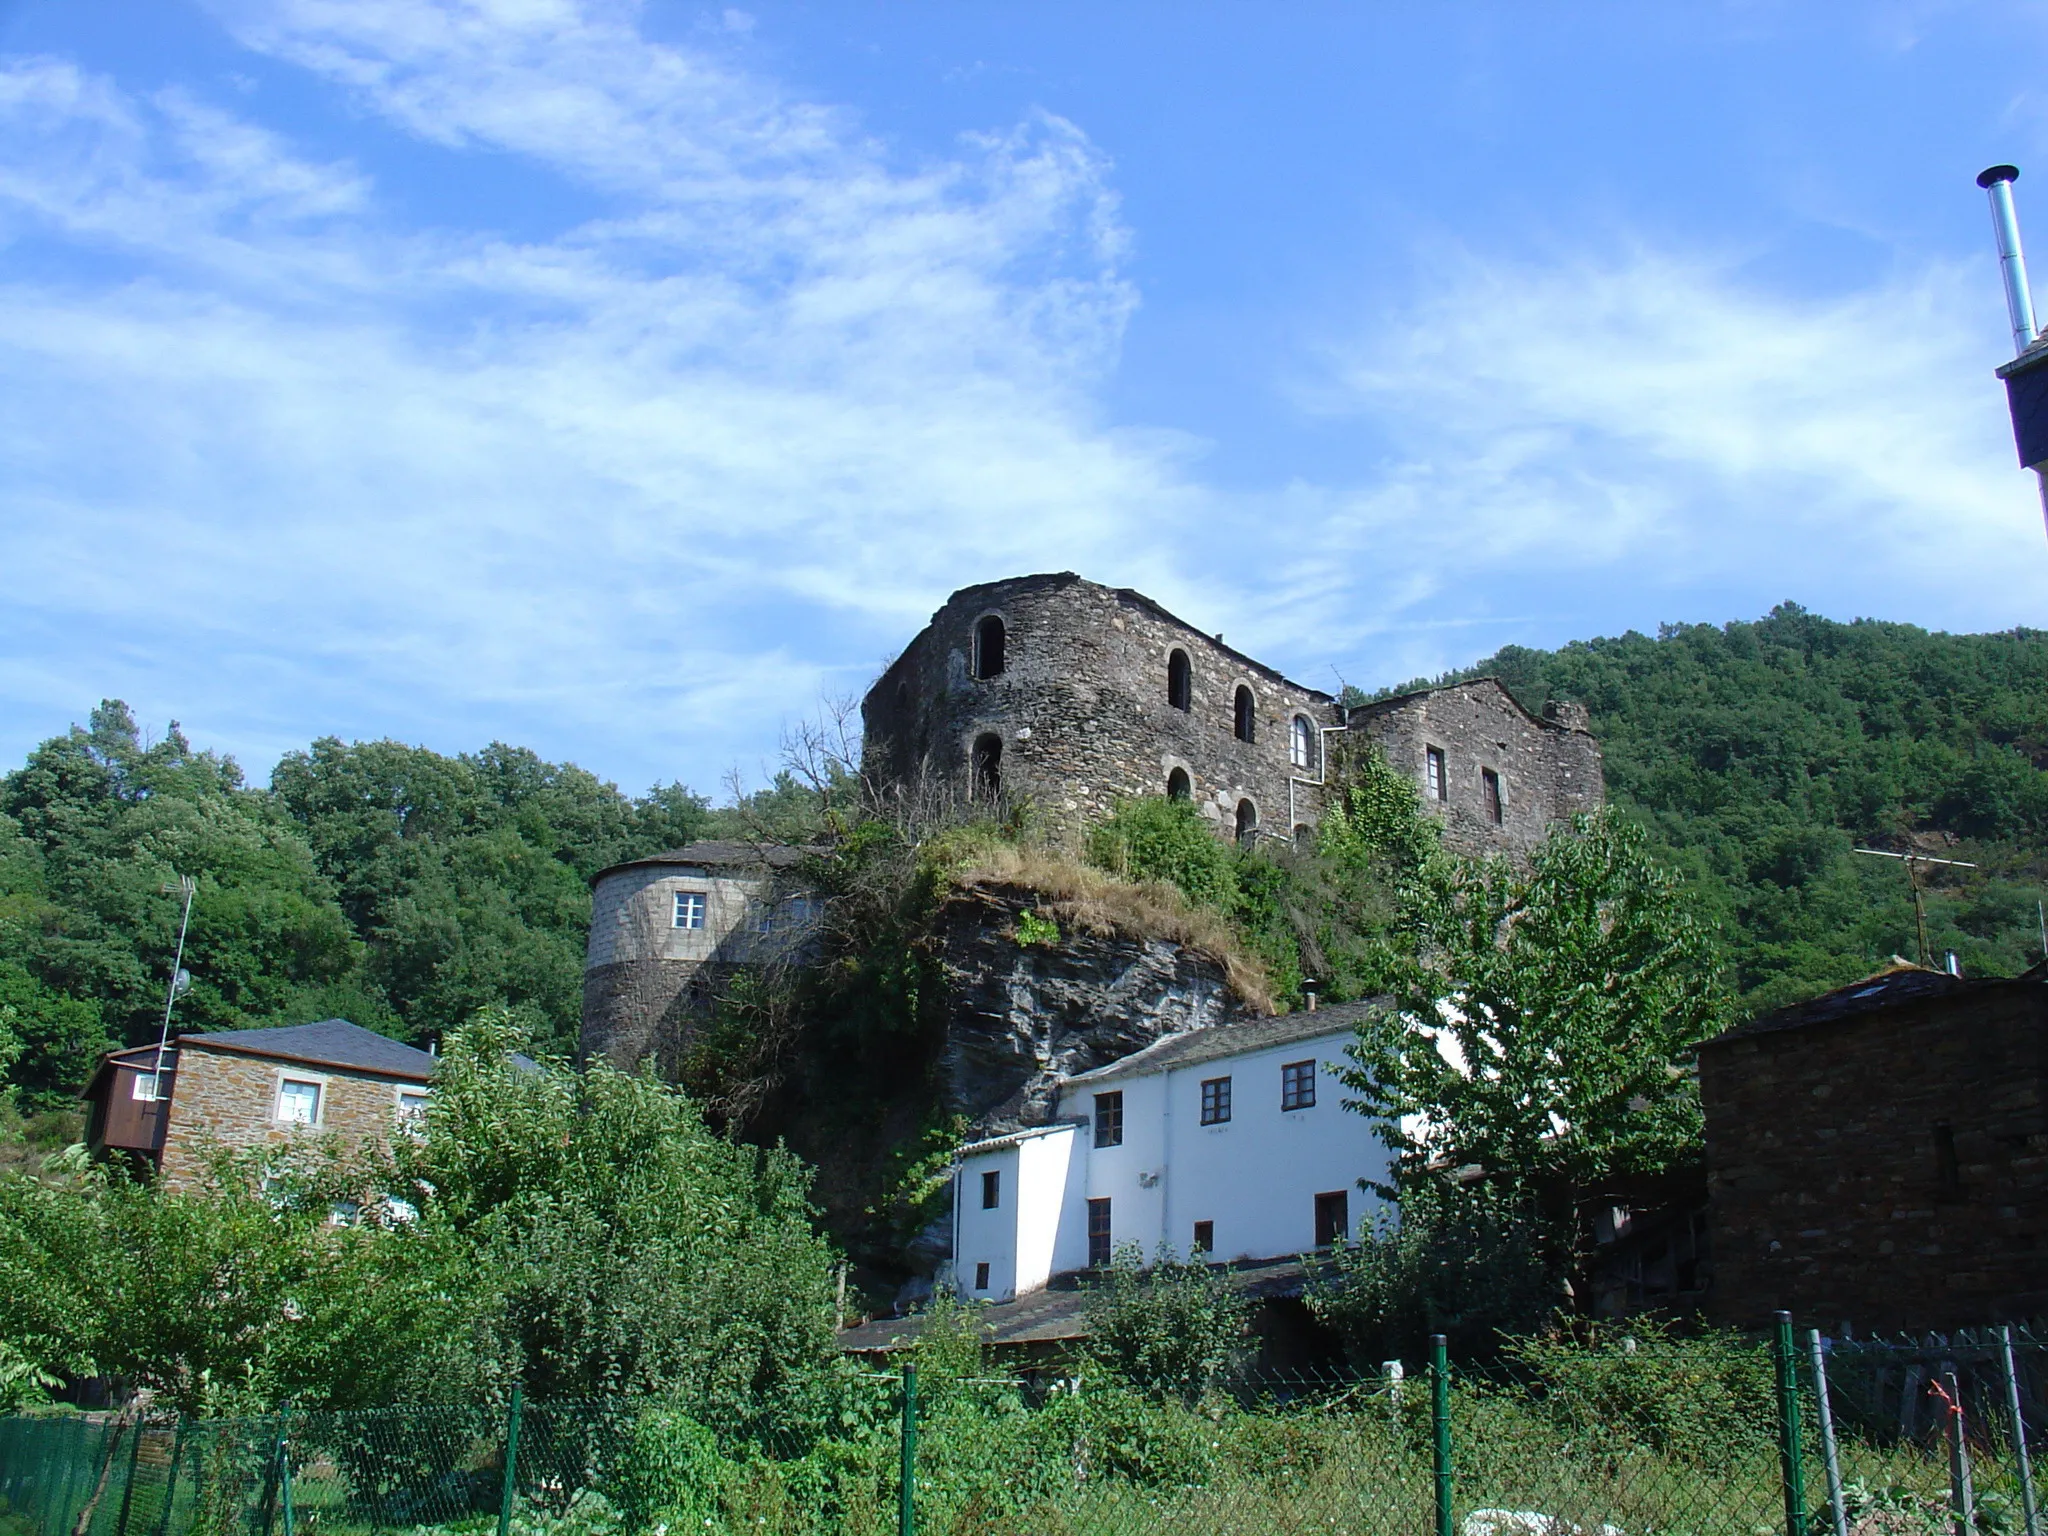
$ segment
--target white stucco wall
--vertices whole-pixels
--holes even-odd
[[[1064,1086],[1058,1108],[1065,1124],[967,1149],[956,1181],[955,1271],[961,1295],[998,1302],[1042,1287],[1050,1276],[1087,1267],[1087,1200],[1110,1199],[1112,1244],[1136,1243],[1149,1260],[1163,1244],[1184,1255],[1192,1246],[1196,1221],[1214,1223],[1214,1260],[1284,1258],[1314,1247],[1316,1195],[1345,1191],[1350,1231],[1356,1233],[1374,1220],[1379,1202],[1358,1187],[1360,1179],[1391,1183],[1391,1154],[1373,1133],[1373,1122],[1342,1107],[1342,1087],[1331,1074],[1352,1034],[1344,1030],[1186,1067],[1105,1071]],[[1282,1111],[1282,1065],[1316,1061],[1317,1099],[1313,1108]],[[1093,1146],[1095,1095],[1121,1091],[1125,1131],[1121,1146]],[[1220,1076],[1232,1079],[1232,1118],[1215,1126],[1200,1125],[1201,1083]],[[981,1172],[993,1168],[1002,1173],[1002,1205],[996,1210],[981,1210]],[[991,1264],[990,1287],[974,1288],[975,1265]]]

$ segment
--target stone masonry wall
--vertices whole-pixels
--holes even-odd
[[[1425,806],[1444,820],[1446,845],[1460,852],[1528,852],[1540,843],[1553,823],[1599,806],[1605,793],[1599,744],[1587,732],[1583,708],[1552,705],[1547,718],[1531,717],[1496,680],[1482,679],[1360,706],[1349,713],[1351,732],[1377,742],[1394,768],[1410,775],[1424,792]],[[1431,798],[1426,773],[1426,751],[1433,746],[1444,755],[1444,799]],[[1483,774],[1487,769],[1499,776],[1502,820],[1494,824],[1485,800]]]
[[[1220,829],[1234,831],[1239,802],[1252,801],[1261,831],[1284,836],[1319,817],[1319,791],[1291,780],[1321,778],[1319,766],[1303,774],[1290,765],[1289,730],[1296,713],[1322,728],[1337,724],[1331,697],[1298,685],[1175,618],[1138,593],[1100,586],[1064,572],[986,584],[956,592],[871,690],[862,706],[870,772],[903,785],[927,778],[963,798],[968,792],[974,742],[986,732],[1002,740],[1002,787],[1006,797],[1030,797],[1053,821],[1074,826],[1105,817],[1119,798],[1164,794],[1175,768],[1188,773],[1193,801]],[[986,615],[1000,616],[1006,628],[1005,668],[993,679],[971,675],[975,626]],[[1176,648],[1188,655],[1191,671],[1190,709],[1182,710],[1168,702],[1168,659]],[[1240,685],[1251,689],[1257,710],[1253,742],[1235,739],[1235,694]]]
[[[2048,1003],[2039,984],[2018,982],[1947,999],[1711,1042],[1699,1052],[1715,1257],[1714,1309],[1728,1322],[1751,1326],[1781,1308],[1824,1327],[1939,1329],[2043,1315],[2048,1309]],[[1943,1134],[1953,1138],[1953,1174],[1944,1178]]]
[[[206,1048],[181,1041],[162,1158],[162,1174],[168,1189],[187,1187],[200,1178],[209,1149],[216,1145],[242,1149],[276,1147],[340,1137],[348,1145],[388,1135],[398,1110],[398,1091],[424,1091],[424,1082],[322,1065],[316,1066]],[[280,1083],[284,1078],[321,1084],[320,1124],[310,1127],[282,1122],[275,1118]]]

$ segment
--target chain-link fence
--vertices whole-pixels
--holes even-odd
[[[539,1536],[826,1536],[1113,1536],[1165,1530],[1375,1536],[1900,1536],[2036,1536],[2024,1453],[2048,1368],[2048,1348],[2028,1334],[1826,1344],[1782,1326],[1767,1339],[1517,1340],[1486,1365],[1451,1369],[1439,1353],[1421,1372],[1238,1374],[1210,1381],[1134,1382],[1093,1367],[1055,1367],[1020,1376],[842,1370],[739,1411],[634,1401],[305,1413],[227,1420],[56,1414],[0,1419],[0,1536],[365,1536],[385,1532]]]

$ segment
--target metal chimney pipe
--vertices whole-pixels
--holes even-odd
[[[1988,193],[2017,356],[2035,340],[2037,330],[2011,189],[2019,169],[2010,165],[1997,165],[1984,170],[1976,180]]]

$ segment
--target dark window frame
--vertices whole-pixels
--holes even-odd
[[[1111,1201],[1109,1197],[1100,1197],[1087,1200],[1089,1267],[1102,1268],[1113,1262],[1114,1255]]]
[[[982,1210],[1000,1209],[1000,1190],[1001,1182],[1000,1169],[995,1170],[984,1170],[981,1175],[982,1185]]]
[[[1491,823],[1498,826],[1504,824],[1504,799],[1500,775],[1496,769],[1482,768],[1481,772],[1483,809]]]
[[[1226,1124],[1232,1120],[1232,1076],[1224,1076],[1200,1081],[1200,1125]]]
[[[1316,1059],[1309,1060],[1283,1064],[1281,1069],[1282,1085],[1281,1107],[1283,1113],[1316,1108]]]
[[[1190,658],[1184,650],[1176,648],[1170,652],[1167,669],[1167,699],[1170,707],[1185,713],[1192,710],[1192,670]]]
[[[1448,802],[1448,775],[1446,755],[1443,748],[1425,745],[1425,798],[1440,803]]]
[[[991,1276],[991,1266],[989,1262],[981,1261],[976,1264],[974,1289],[978,1291],[985,1291],[990,1288]]]
[[[1123,1094],[1120,1089],[1093,1095],[1093,1147],[1106,1148],[1120,1146],[1123,1142]]]
[[[973,633],[973,674],[976,680],[991,680],[1004,674],[1007,666],[1007,626],[999,614],[989,614],[977,619]]]
[[[1256,724],[1257,704],[1256,697],[1249,685],[1239,684],[1235,692],[1233,702],[1233,732],[1235,739],[1246,744],[1256,744]]]
[[[1213,1254],[1215,1250],[1214,1229],[1214,1220],[1201,1220],[1193,1223],[1193,1240],[1190,1252],[1201,1254]]]
[[[1330,1247],[1348,1239],[1349,1227],[1348,1190],[1317,1193],[1314,1197],[1314,1246],[1318,1248]]]

